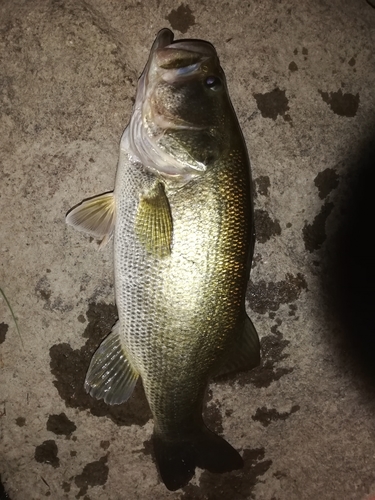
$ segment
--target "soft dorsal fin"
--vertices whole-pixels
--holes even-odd
[[[141,196],[136,217],[135,228],[136,233],[140,241],[151,254],[158,257],[164,257],[171,254],[171,250],[172,234],[173,228],[171,211],[168,199],[166,195],[164,187],[161,182],[157,182],[147,193]]]
[[[254,326],[249,317],[245,313],[245,318],[242,324],[241,332],[229,356],[221,367],[213,376],[219,376],[238,371],[249,370],[259,365],[260,361],[260,347],[259,338]]]
[[[70,211],[69,212],[66,217],[66,223],[72,226],[79,231],[94,237],[94,238],[102,240],[100,246],[103,247],[108,241],[112,235],[115,223],[115,198],[113,192],[109,192],[84,201]]]

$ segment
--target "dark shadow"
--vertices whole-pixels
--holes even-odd
[[[1,476],[0,478],[0,500],[10,500],[10,498],[5,491],[4,487],[1,481]]]
[[[336,193],[335,214],[337,225],[328,236],[322,256],[322,277],[323,291],[327,301],[327,305],[334,315],[334,322],[337,326],[341,354],[343,363],[355,371],[356,375],[375,381],[375,217],[375,124],[372,138],[363,143],[357,153],[350,160],[350,166],[346,174],[341,178],[339,187]]]

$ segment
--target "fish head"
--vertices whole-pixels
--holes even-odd
[[[187,181],[206,172],[219,156],[227,144],[226,136],[227,119],[232,109],[228,95],[224,72],[221,67],[215,48],[208,42],[200,40],[185,40],[173,42],[173,34],[168,28],[159,32],[152,47],[148,61],[139,81],[132,119],[130,124],[131,148],[141,161],[145,167],[168,179]]]

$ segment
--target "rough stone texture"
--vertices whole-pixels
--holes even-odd
[[[0,284],[18,321],[20,337],[4,298],[0,294],[0,475],[0,494],[13,500],[68,499],[102,500],[139,499],[367,500],[375,495],[374,414],[375,353],[374,326],[375,273],[373,256],[375,125],[375,10],[364,0],[266,0],[199,2],[96,0],[3,0],[0,4],[0,214]],[[157,477],[149,442],[153,424],[140,385],[130,403],[113,410],[89,399],[80,386],[92,352],[115,321],[111,247],[97,253],[97,243],[65,226],[64,217],[68,209],[82,199],[113,188],[119,138],[129,118],[137,82],[156,32],[166,25],[175,30],[176,37],[204,38],[216,46],[250,152],[256,189],[255,204],[264,233],[256,245],[248,308],[262,338],[263,359],[261,368],[212,383],[206,416],[211,427],[223,433],[245,458],[244,470],[219,476],[200,471],[184,491],[168,492]]]

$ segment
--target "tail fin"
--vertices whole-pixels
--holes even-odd
[[[191,436],[189,440],[170,440],[162,435],[158,435],[154,433],[153,440],[155,456],[160,475],[164,483],[169,490],[174,491],[186,485],[194,475],[196,466],[211,472],[220,473],[232,471],[243,467],[243,460],[239,453],[226,441],[214,433],[204,426]]]

